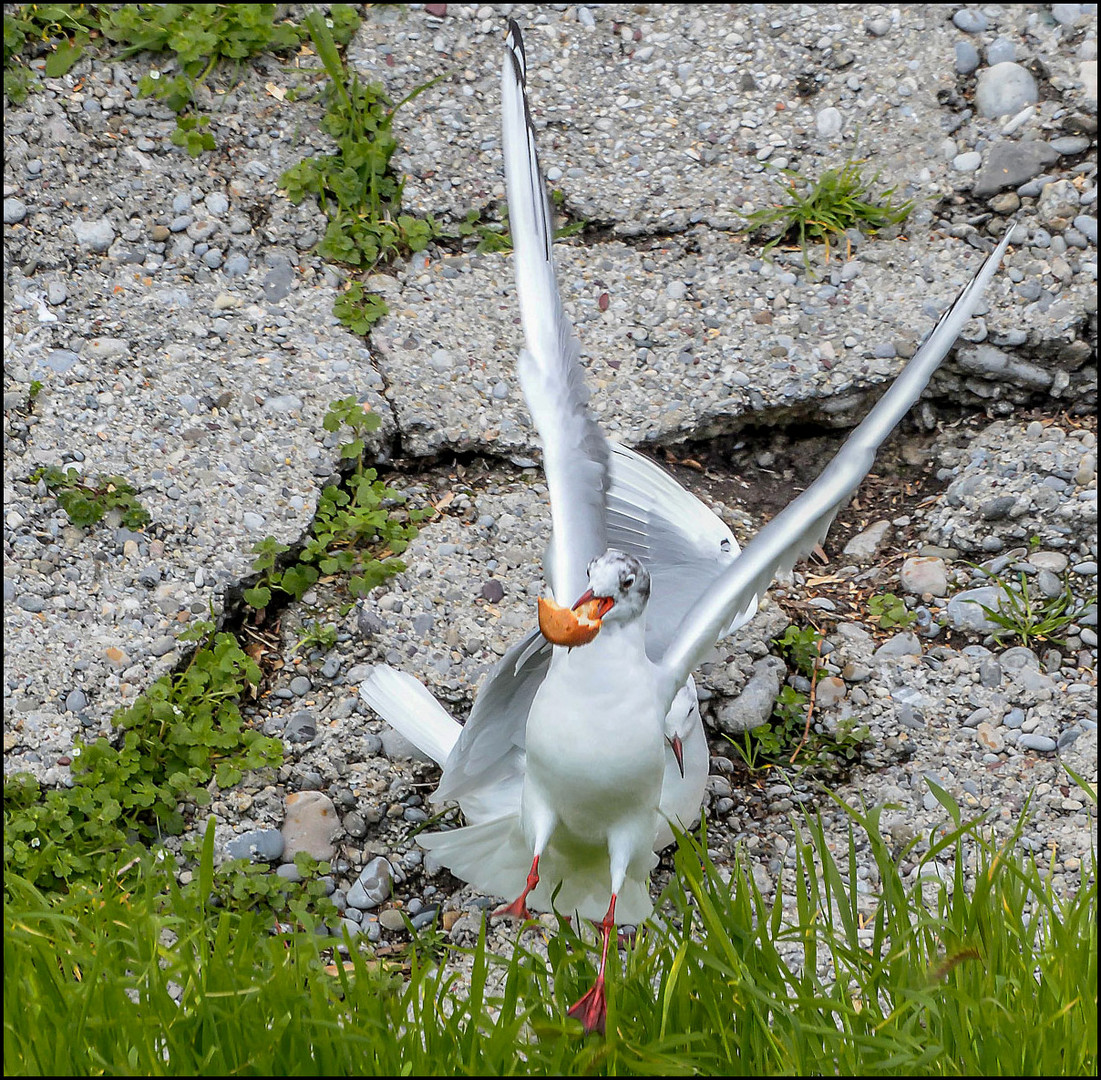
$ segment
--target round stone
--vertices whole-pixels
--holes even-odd
[[[900,582],[903,590],[914,595],[920,595],[927,593],[940,597],[948,594],[946,565],[943,559],[932,557],[915,556],[905,560],[900,573]]]
[[[395,932],[405,929],[405,920],[401,911],[397,909],[391,908],[380,913],[378,921],[381,926],[388,931]]]
[[[1007,61],[982,70],[978,77],[975,95],[975,102],[979,114],[986,117],[998,117],[1014,114],[1025,107],[1036,103],[1039,99],[1036,80],[1028,69],[1014,62]]]

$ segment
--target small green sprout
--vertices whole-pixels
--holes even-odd
[[[865,162],[850,159],[839,169],[827,169],[815,182],[791,169],[779,170],[784,175],[773,177],[784,191],[788,201],[755,211],[745,218],[750,232],[779,224],[781,231],[766,243],[762,251],[766,255],[782,241],[797,243],[802,250],[804,263],[809,274],[808,240],[825,243],[828,262],[831,236],[839,241],[853,227],[867,233],[872,233],[905,220],[913,208],[914,200],[895,203],[895,187],[888,188],[875,196],[871,190],[880,177],[878,173],[869,180],[864,179],[860,167]]]

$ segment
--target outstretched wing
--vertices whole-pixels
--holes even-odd
[[[779,571],[789,569],[798,557],[820,543],[842,503],[855,489],[871,467],[876,451],[921,393],[971,315],[1000,262],[1012,236],[1012,227],[938,322],[906,367],[812,485],[768,524],[754,538],[680,623],[661,662],[662,690],[671,699],[732,621],[750,608]]]
[[[587,588],[587,564],[606,550],[604,499],[607,488],[608,452],[603,434],[589,414],[580,356],[580,348],[559,296],[552,258],[553,220],[537,155],[525,90],[526,61],[519,26],[510,20],[502,74],[503,142],[510,225],[519,304],[527,348],[520,354],[518,372],[528,408],[543,445],[544,470],[549,490],[553,528],[544,570],[554,596],[560,604],[572,604]]]

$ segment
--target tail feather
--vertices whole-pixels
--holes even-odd
[[[386,665],[374,665],[360,688],[360,697],[387,722],[442,767],[463,729],[445,710],[426,687],[413,677]]]
[[[444,832],[422,833],[417,842],[441,863],[480,892],[510,901],[520,894],[532,863],[532,851],[524,836],[518,812],[487,821]],[[538,911],[555,911],[592,920],[601,920],[607,910],[611,887],[607,849],[600,845],[584,851],[559,852],[553,843],[539,859],[540,882],[525,899],[529,908]],[[638,925],[652,912],[648,873],[643,881],[628,876],[617,896],[616,921]]]

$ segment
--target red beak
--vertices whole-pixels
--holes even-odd
[[[614,600],[610,597],[595,597],[593,592],[590,588],[579,598],[573,606],[573,610],[576,610],[583,605],[595,599],[598,601],[595,617],[601,620],[614,605]]]
[[[669,741],[675,758],[679,768],[681,777],[684,777],[683,751],[682,742],[679,735],[674,735]]]

